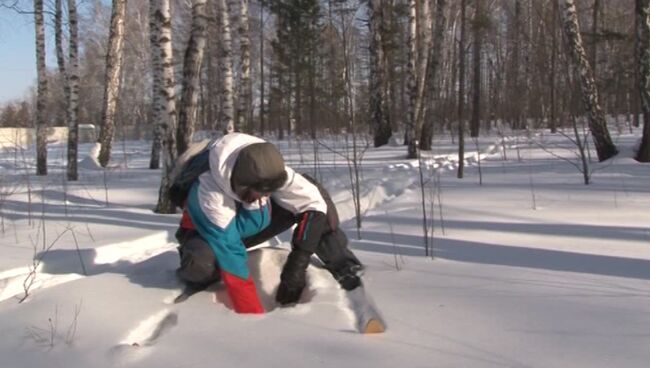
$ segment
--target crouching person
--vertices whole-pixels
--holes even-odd
[[[256,137],[239,133],[232,133],[212,142],[203,153],[204,160],[202,173],[188,183],[189,191],[174,202],[185,204],[178,235],[181,264],[176,274],[191,287],[201,288],[222,279],[237,313],[264,313],[248,268],[246,248],[260,243],[286,230],[296,224],[292,240],[292,249],[283,268],[276,300],[283,305],[297,302],[306,284],[306,270],[313,253],[317,255],[343,288],[350,290],[360,285],[361,264],[348,248],[346,235],[338,228],[338,216],[331,200],[323,188],[311,179],[296,173],[284,164],[282,156],[275,146]],[[186,181],[189,176],[180,172],[180,178]]]
[[[283,232],[296,225],[292,237],[292,249],[283,268],[281,275],[281,280],[276,296],[277,302],[283,305],[297,302],[306,284],[306,270],[310,262],[312,254],[316,254],[326,268],[339,283],[342,288],[349,291],[361,285],[360,276],[363,270],[362,264],[348,247],[348,240],[346,235],[339,227],[339,217],[334,204],[326,190],[314,179],[305,174],[297,174],[314,185],[325,202],[327,207],[326,212],[310,211],[295,214],[275,202],[273,194],[271,198],[273,211],[270,225],[261,232],[243,240],[246,247],[249,248],[261,243]],[[316,196],[315,192],[311,193]]]

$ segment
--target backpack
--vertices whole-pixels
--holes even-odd
[[[210,148],[214,140],[204,140],[192,146],[176,160],[174,167],[170,175],[172,184],[171,184],[168,192],[171,202],[177,207],[182,209],[185,203],[186,199],[193,184],[198,178],[202,174],[210,169],[209,158]]]

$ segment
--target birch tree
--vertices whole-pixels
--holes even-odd
[[[599,31],[599,17],[601,10],[601,0],[594,0],[593,4],[592,17],[592,46],[589,59],[593,72],[595,80],[598,74],[597,71],[598,51]]]
[[[208,27],[206,36],[207,42],[206,42],[204,59],[206,80],[207,86],[205,86],[204,94],[206,97],[201,99],[203,106],[205,121],[205,129],[212,130],[216,130],[217,119],[216,114],[219,109],[219,103],[217,87],[218,67],[216,58],[216,54],[217,47],[216,42],[209,42],[216,39],[216,25],[214,13],[214,1],[208,4],[207,12],[208,14]]]
[[[114,136],[116,107],[120,88],[123,53],[124,29],[124,24],[127,0],[113,0],[108,46],[108,51],[106,57],[106,67],[105,76],[104,95],[102,107],[102,118],[100,134],[98,142],[101,144],[98,160],[102,167],[106,167],[110,159],[112,141]]]
[[[194,0],[192,8],[192,26],[190,38],[187,46],[183,68],[183,85],[176,140],[177,146],[177,154],[180,156],[189,146],[191,142],[197,115],[198,105],[198,100],[200,89],[200,77],[204,51],[206,43],[207,27],[208,23],[206,13],[206,8],[207,0]]]
[[[67,104],[68,138],[67,165],[67,179],[75,182],[78,178],[78,170],[77,166],[78,152],[78,129],[79,123],[78,119],[79,111],[79,106],[78,102],[79,98],[78,49],[78,25],[76,0],[68,0],[68,26],[69,30],[68,57],[67,78],[66,82],[67,88]]]
[[[260,60],[259,61],[259,75],[260,83],[259,92],[260,96],[259,113],[259,131],[261,136],[264,136],[265,132],[265,70],[264,66],[265,60],[264,48],[265,42],[265,29],[264,6],[263,4],[260,4],[260,26],[259,49]]]
[[[424,118],[422,130],[420,138],[420,149],[425,150],[431,150],[431,146],[433,134],[433,124],[434,120],[432,114],[431,101],[436,94],[437,79],[437,75],[443,51],[444,31],[445,23],[446,0],[436,0],[436,10],[431,45],[428,49],[428,53],[426,65],[426,75],[425,94],[422,99],[426,105],[426,111]]]
[[[239,41],[240,50],[240,58],[238,74],[239,76],[239,81],[237,97],[237,110],[235,115],[237,119],[236,126],[246,131],[250,131],[252,128],[251,124],[252,116],[252,86],[250,73],[251,57],[251,43],[249,31],[249,24],[248,5],[247,0],[229,0],[229,5],[232,12],[237,15],[233,18],[237,21],[232,26],[236,27]]]
[[[391,135],[397,128],[397,122],[403,118],[403,112],[399,108],[403,101],[402,87],[404,78],[404,68],[401,64],[401,54],[408,54],[408,52],[404,47],[405,42],[401,38],[402,33],[406,34],[406,30],[402,30],[403,19],[400,18],[404,12],[404,7],[400,0],[381,0],[379,5],[381,13],[381,18],[378,25],[378,30],[380,34],[381,59],[379,65],[380,69],[382,93],[382,108],[386,123],[391,129]],[[403,71],[398,73],[398,69]],[[400,12],[396,11],[401,8]]]
[[[60,82],[63,92],[64,97],[63,102],[64,107],[63,112],[63,116],[57,116],[57,119],[59,119],[66,125],[67,119],[66,114],[69,97],[69,90],[66,78],[66,70],[63,43],[63,17],[62,0],[55,0],[54,5],[55,11],[54,20],[55,42],[55,50]]]
[[[163,164],[158,202],[154,211],[158,213],[175,213],[175,207],[172,203],[168,195],[171,184],[170,175],[176,156],[176,149],[175,136],[177,120],[176,117],[176,104],[174,68],[173,61],[172,32],[171,11],[170,0],[158,0],[160,5],[157,14],[157,18],[160,35],[157,43],[159,53],[158,57],[160,64],[161,81],[160,98],[164,106],[160,119],[160,129],[162,137],[162,152]]]
[[[165,103],[163,98],[162,83],[161,44],[160,46],[161,24],[161,12],[160,10],[161,4],[160,0],[149,0],[149,40],[152,77],[152,96],[151,115],[150,119],[153,126],[153,134],[151,154],[149,168],[152,169],[159,169],[163,137],[163,129],[166,125],[166,117],[162,117],[166,110]],[[165,123],[162,122],[165,118]]]
[[[36,175],[47,175],[47,146],[46,142],[47,134],[47,122],[45,114],[47,91],[47,75],[45,57],[45,37],[43,7],[43,0],[34,0],[35,41],[35,48],[37,76],[37,90],[36,113],[35,121],[36,125],[37,157],[37,166]]]
[[[563,2],[564,8],[562,13],[563,19],[563,26],[567,42],[568,51],[572,59],[578,70],[581,86],[583,103],[588,117],[590,129],[599,161],[603,161],[615,156],[618,152],[610,136],[606,123],[605,116],[600,106],[598,92],[594,79],[593,73],[588,61],[582,40],[574,0],[558,0]]]
[[[414,0],[414,8],[411,12],[415,21],[415,28],[412,27],[410,32],[415,42],[412,43],[413,50],[409,53],[413,54],[413,59],[415,63],[413,70],[414,74],[414,83],[412,83],[410,92],[413,99],[411,103],[413,124],[412,138],[408,142],[407,157],[412,158],[418,157],[418,151],[422,143],[418,140],[421,136],[425,117],[424,112],[425,112],[424,105],[429,102],[424,98],[427,98],[426,85],[435,83],[428,79],[427,65],[430,54],[427,50],[430,46],[431,34],[432,16],[428,0]]]
[[[408,21],[407,46],[408,50],[407,55],[407,64],[406,68],[407,76],[407,95],[406,118],[406,126],[405,143],[407,146],[407,158],[417,158],[416,129],[416,109],[418,94],[417,71],[417,29],[417,0],[408,0]]]
[[[60,80],[60,84],[63,90],[63,112],[61,117],[57,117],[68,127],[67,172],[67,176],[68,180],[77,180],[77,134],[78,130],[69,118],[71,112],[69,108],[70,100],[70,88],[69,71],[67,71],[64,53],[63,40],[63,13],[62,0],[55,0],[54,6],[55,10],[54,31],[55,29],[55,44],[56,56]],[[69,27],[70,36],[74,33],[76,43],[76,9],[73,9],[69,11],[68,17],[70,17],[70,13],[74,13],[74,31],[73,30],[71,21]],[[72,5],[76,7],[76,3]],[[68,68],[72,67],[69,64]]]
[[[639,75],[639,92],[641,99],[641,106],[643,114],[644,125],[642,141],[636,156],[637,161],[644,162],[650,162],[650,0],[636,0],[636,38]]]
[[[160,92],[162,103],[164,106],[161,121],[163,125],[163,142],[166,149],[174,159],[176,145],[174,139],[177,121],[176,100],[175,90],[176,86],[173,52],[172,37],[172,25],[171,4],[171,0],[156,0],[160,3],[157,18],[157,25],[159,36],[157,44],[158,48],[157,58],[160,65],[160,79],[161,85]]]
[[[220,49],[219,56],[220,82],[221,110],[219,116],[219,126],[229,134],[240,128],[235,126],[234,113],[233,81],[232,54],[232,43],[230,22],[228,8],[226,0],[217,0],[217,11],[219,15],[219,23],[220,27],[219,40]]]

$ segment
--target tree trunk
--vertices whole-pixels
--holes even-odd
[[[260,6],[260,72],[260,104],[259,108],[260,130],[260,135],[264,137],[265,131],[265,80],[264,57],[264,43],[265,45],[264,32],[265,23],[264,14],[264,6]]]
[[[407,158],[412,159],[417,157],[417,146],[415,137],[417,136],[416,127],[416,109],[418,94],[417,71],[417,48],[416,44],[417,36],[417,4],[418,0],[408,0],[408,22],[407,45],[407,65],[406,69],[407,77],[407,90],[405,136],[405,143],[407,146]]]
[[[102,167],[107,167],[110,158],[112,141],[114,136],[115,124],[115,115],[120,88],[124,38],[124,26],[126,7],[126,0],[113,0],[108,47],[106,58],[106,64],[104,94],[102,109],[102,120],[100,134],[98,141],[101,145],[98,160]]]
[[[296,133],[296,128],[303,126],[302,110],[303,106],[302,97],[302,73],[301,66],[297,65],[299,63],[294,61],[293,65],[294,89],[294,97],[295,95],[293,110],[293,116],[289,119],[288,132],[289,135],[292,136]]]
[[[163,137],[163,114],[165,110],[165,102],[162,97],[163,96],[161,87],[162,83],[162,75],[160,35],[161,33],[160,24],[161,26],[160,0],[149,0],[149,27],[150,53],[152,73],[152,91],[151,122],[153,129],[153,136],[149,169],[160,169],[160,159]]]
[[[599,103],[598,91],[596,86],[591,68],[587,59],[579,29],[578,19],[574,0],[558,0],[564,2],[564,10],[563,15],[564,29],[567,41],[568,50],[579,71],[584,106],[589,119],[589,124],[599,161],[603,161],[615,156],[618,152],[616,147],[611,139],[606,123],[605,117]]]
[[[309,102],[309,126],[310,136],[314,141],[316,138],[316,116],[315,118],[316,110],[316,90],[315,83],[316,75],[315,56],[315,52],[314,48],[310,48],[308,76]]]
[[[271,68],[272,81],[270,89],[269,105],[271,118],[274,122],[278,132],[277,135],[279,140],[284,140],[285,136],[284,127],[285,120],[288,120],[289,110],[289,98],[284,96],[285,91],[289,90],[286,72],[277,58],[274,58]],[[277,82],[273,83],[274,78]]]
[[[386,97],[385,92],[385,86],[386,80],[384,64],[385,60],[382,39],[383,35],[381,31],[382,29],[384,11],[381,0],[369,0],[369,30],[370,36],[369,53],[370,63],[369,67],[370,101],[370,106],[371,126],[373,127],[374,143],[374,147],[379,147],[388,143],[392,133],[392,129],[385,108]]]
[[[515,0],[514,18],[512,22],[510,33],[510,41],[511,63],[508,80],[510,84],[509,90],[510,96],[508,106],[508,115],[513,129],[522,129],[524,124],[522,124],[522,107],[524,103],[522,98],[523,94],[523,90],[521,85],[520,70],[521,36],[522,29],[521,24],[521,0]]]
[[[55,0],[55,19],[54,23],[55,37],[55,44],[56,56],[59,74],[59,77],[64,94],[63,93],[64,99],[62,103],[64,107],[64,112],[56,118],[62,123],[67,126],[67,106],[69,99],[69,90],[66,75],[65,59],[63,47],[63,21],[62,0]]]
[[[632,119],[634,127],[640,127],[640,111],[641,99],[639,93],[632,93],[633,97],[632,105],[630,109],[633,115]],[[634,85],[639,85],[640,81],[639,68],[634,68]],[[639,26],[635,25],[635,28]],[[638,22],[638,18],[636,21]]]
[[[69,36],[69,53],[67,73],[67,88],[68,92],[67,113],[68,127],[69,131],[68,136],[67,175],[68,180],[74,181],[78,180],[78,170],[77,166],[78,152],[78,130],[79,124],[78,120],[79,110],[79,83],[78,60],[78,30],[77,9],[76,0],[68,0]]]
[[[473,25],[473,36],[474,40],[473,47],[473,105],[472,116],[470,126],[470,135],[475,138],[479,136],[481,109],[480,103],[481,101],[481,60],[482,38],[482,17],[483,17],[481,5],[482,1],[480,0],[475,0],[475,11]]]
[[[206,108],[206,125],[205,129],[210,130],[215,130],[215,126],[217,121],[216,116],[216,109],[215,102],[217,102],[216,81],[218,72],[214,62],[213,52],[215,44],[212,42],[206,42],[206,54],[204,57],[206,64],[207,89]],[[208,26],[207,40],[212,40],[215,38],[212,37],[214,33],[209,30],[213,27]],[[214,18],[210,11],[209,13],[209,18]]]
[[[36,175],[47,175],[47,145],[46,141],[47,135],[47,121],[45,115],[47,92],[47,74],[45,58],[45,35],[43,11],[43,0],[34,0],[35,39],[36,53],[37,83],[37,91],[36,112],[35,121],[36,125],[37,157],[37,166]]]
[[[219,112],[221,109],[220,92],[219,87],[220,81],[219,58],[220,46],[218,42],[219,38],[219,18],[216,0],[207,3],[208,27],[205,61],[207,64],[206,74],[208,107],[207,114],[208,123],[206,129],[215,132],[219,131]]]
[[[252,104],[252,87],[250,75],[251,53],[251,44],[249,30],[248,5],[246,0],[231,0],[231,11],[235,8],[233,5],[238,5],[239,9],[238,16],[233,18],[238,20],[236,26],[239,39],[240,51],[239,76],[239,86],[237,96],[237,111],[235,115],[237,117],[237,121],[235,125],[244,131],[251,132],[252,130],[251,122],[252,118],[252,112],[251,108]]]
[[[190,145],[196,122],[201,77],[201,67],[206,42],[207,26],[206,8],[207,0],[194,0],[192,10],[193,14],[191,35],[187,47],[183,68],[183,86],[177,133],[177,155],[180,156]]]
[[[552,19],[550,23],[551,25],[552,38],[551,49],[551,59],[550,82],[550,117],[549,126],[551,133],[557,133],[557,111],[556,92],[557,56],[558,52],[557,47],[557,30],[555,26],[557,24],[558,16],[558,1],[553,0],[552,5]]]
[[[464,156],[465,152],[464,141],[464,135],[465,125],[464,121],[465,77],[465,41],[466,35],[465,31],[466,15],[466,0],[461,0],[460,40],[458,47],[459,53],[458,57],[459,61],[459,69],[458,76],[459,80],[458,89],[458,140],[458,163],[457,178],[463,178],[464,174]]]
[[[220,126],[227,133],[232,133],[240,128],[235,126],[234,116],[233,76],[232,67],[232,43],[230,22],[228,8],[225,0],[217,0],[218,4],[218,11],[221,30],[220,35],[220,43],[219,64],[221,80],[220,86],[221,104],[221,108],[219,120]]]
[[[524,34],[522,47],[523,63],[524,68],[523,77],[524,75],[522,96],[523,102],[523,128],[529,130],[534,123],[533,122],[534,114],[533,116],[531,96],[533,72],[531,59],[533,51],[533,17],[532,4],[533,0],[528,0],[527,10],[527,24],[523,33]]]
[[[159,58],[161,66],[161,77],[162,85],[160,89],[161,99],[165,106],[160,120],[162,136],[162,149],[163,167],[158,202],[154,211],[158,213],[175,213],[175,208],[170,199],[168,194],[171,183],[170,176],[176,156],[176,145],[175,140],[176,124],[176,103],[174,70],[173,61],[172,35],[171,6],[169,0],[160,0],[160,6],[158,12],[158,26],[160,30],[159,47]]]
[[[397,0],[380,1],[381,18],[377,28],[380,33],[382,53],[380,63],[381,69],[379,72],[382,77],[382,96],[383,94],[382,107],[383,113],[387,122],[391,128],[391,133],[398,129],[397,123],[399,114],[398,107],[401,97],[399,92],[400,82],[396,70],[398,66],[396,34],[399,29],[395,3]],[[400,64],[399,68],[403,68]]]
[[[643,115],[644,125],[642,141],[636,156],[636,160],[640,162],[650,162],[650,0],[636,0],[636,22],[637,28],[636,32],[637,52],[639,75],[639,91]]]
[[[420,141],[420,149],[425,150],[431,150],[432,140],[433,136],[434,120],[432,113],[431,102],[436,93],[437,77],[437,73],[440,63],[441,57],[443,50],[444,30],[445,22],[446,0],[436,0],[436,15],[432,40],[432,44],[428,52],[426,72],[426,88],[423,100],[427,105],[427,112],[424,119]]]
[[[594,0],[592,14],[592,43],[590,53],[590,57],[589,61],[592,68],[593,73],[595,80],[597,77],[597,62],[598,48],[599,34],[598,36],[599,28],[599,15],[601,7],[601,3],[600,0]]]

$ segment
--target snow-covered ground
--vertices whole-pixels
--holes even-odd
[[[273,299],[290,236],[281,237],[275,246],[250,253],[250,265],[268,313],[261,316],[236,315],[230,308],[223,289],[197,294],[182,304],[172,304],[180,286],[172,274],[178,262],[173,235],[179,215],[158,215],[151,211],[156,202],[160,171],[148,169],[149,142],[116,142],[112,168],[103,172],[89,159],[80,161],[80,181],[66,184],[61,173],[65,145],[54,143],[49,151],[50,173],[46,178],[32,176],[31,153],[8,149],[0,153],[0,318],[1,367],[284,367],[288,365],[341,367],[647,367],[650,356],[650,167],[630,159],[637,134],[615,136],[622,154],[605,163],[593,163],[592,185],[584,186],[581,173],[557,155],[578,162],[564,137],[537,134],[532,141],[511,136],[501,145],[497,136],[481,138],[478,147],[470,140],[465,179],[456,179],[455,147],[448,137],[437,138],[434,151],[417,160],[405,160],[402,145],[363,150],[361,165],[362,226],[358,240],[343,140],[329,139],[315,147],[312,141],[277,141],[290,165],[319,177],[334,196],[354,251],[367,266],[364,283],[389,324],[387,332],[379,335],[358,335],[347,298],[328,273],[315,264],[309,268],[309,285],[299,306],[278,309]],[[425,255],[419,162],[424,163],[425,197],[431,258]],[[38,265],[28,298],[19,304],[36,258]],[[89,152],[91,145],[82,145],[82,152]]]

